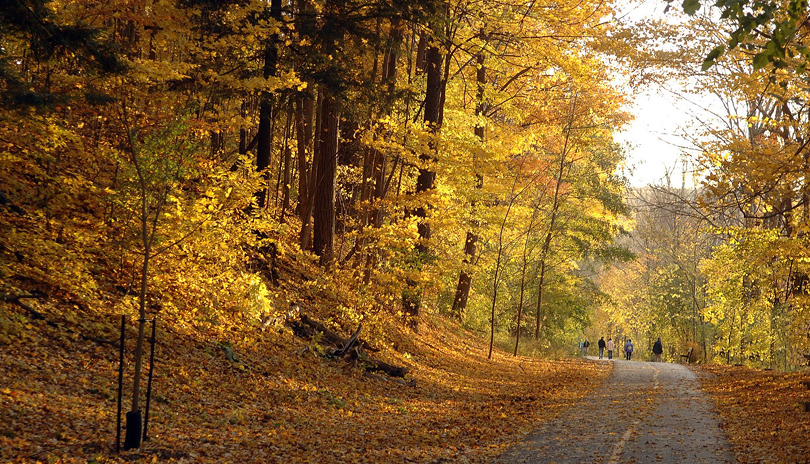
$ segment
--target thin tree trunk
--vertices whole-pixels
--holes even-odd
[[[465,312],[472,280],[472,272],[471,267],[476,255],[478,237],[476,231],[477,225],[475,200],[471,201],[472,216],[472,229],[467,232],[465,241],[463,266],[460,273],[455,296],[451,313],[455,318],[460,320]],[[481,117],[485,111],[484,88],[486,81],[486,70],[484,57],[482,51],[477,57],[477,82],[478,86],[477,93],[478,103],[476,107],[476,116]],[[480,142],[484,142],[485,126],[479,121],[474,128],[474,132]],[[480,173],[476,173],[476,189],[483,189],[483,178]],[[476,162],[474,158],[473,163],[477,170]]]
[[[529,244],[532,235],[532,231],[537,215],[538,210],[536,207],[533,211],[528,228],[527,228],[522,257],[520,288],[520,293],[517,317],[516,326],[516,338],[513,356],[517,356],[521,333],[521,326],[524,303],[524,297],[526,285],[526,274],[528,266]]]
[[[244,125],[241,125],[239,133],[239,145],[238,152],[241,156],[247,153],[247,130]],[[247,111],[247,103],[243,100],[240,106],[240,115],[243,121],[246,117]]]
[[[289,146],[289,141],[291,137],[292,123],[294,116],[294,103],[290,99],[287,116],[284,139],[282,150],[282,158],[283,162],[280,171],[282,173],[282,179],[281,192],[282,196],[281,205],[281,211],[279,217],[279,222],[283,223],[285,220],[285,215],[290,205],[290,189],[292,180],[291,177],[291,150]]]
[[[267,169],[269,165],[272,142],[272,128],[273,106],[268,95],[263,100],[260,107],[259,124],[257,136],[258,140],[256,160],[256,167],[257,171],[263,173],[264,182],[256,196],[259,209],[263,209],[267,205],[268,187],[268,174]]]
[[[501,275],[501,264],[504,254],[505,248],[503,244],[503,238],[505,227],[513,205],[525,188],[518,193],[514,193],[519,179],[519,173],[515,178],[511,191],[511,197],[501,225],[498,240],[498,246],[496,262],[496,266],[493,279],[493,292],[491,308],[490,321],[491,328],[489,350],[487,359],[491,359],[494,345],[495,319],[496,304],[498,295],[498,291]]]
[[[385,114],[391,114],[396,96],[395,96],[397,73],[397,67],[404,34],[404,26],[400,19],[396,18],[391,20],[391,32],[389,40],[389,46],[383,59],[382,74],[382,82],[386,87],[385,105],[384,110]],[[377,150],[371,150],[371,175],[374,181],[372,196],[374,205],[371,209],[369,215],[369,224],[373,227],[379,229],[382,225],[385,212],[381,204],[387,193],[390,186],[390,177],[386,181],[388,160],[385,154]],[[366,252],[363,281],[366,285],[370,282],[371,270],[374,264],[374,251]]]
[[[541,323],[544,318],[542,304],[545,280],[545,276],[551,243],[555,232],[556,223],[560,207],[562,202],[561,195],[561,188],[563,184],[566,170],[566,165],[567,155],[570,148],[570,138],[576,107],[576,96],[574,96],[567,126],[565,130],[565,141],[560,156],[555,184],[555,188],[548,229],[540,254],[540,271],[538,285],[538,296],[536,310],[535,340],[539,339],[540,333]]]
[[[302,224],[301,237],[301,245],[303,250],[312,250],[312,237],[313,221],[311,220],[314,210],[315,200],[315,196],[319,186],[319,170],[320,156],[318,155],[319,145],[318,139],[320,136],[322,121],[322,115],[320,110],[322,103],[322,97],[323,93],[319,90],[317,95],[317,99],[313,107],[318,109],[314,113],[315,124],[313,142],[313,149],[312,164],[310,168],[310,175],[308,183],[308,197],[304,214],[306,219]]]
[[[311,217],[312,193],[314,189],[312,181],[315,168],[314,156],[310,157],[313,129],[313,120],[314,102],[312,96],[305,93],[296,101],[296,125],[299,177],[299,214],[302,225],[300,236],[301,249],[308,250],[311,242]],[[312,158],[312,166],[308,163],[308,158]]]

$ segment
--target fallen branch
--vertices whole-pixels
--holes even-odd
[[[357,329],[347,342],[340,348],[336,350],[333,350],[330,354],[331,357],[340,357],[344,356],[353,345],[357,342],[360,332],[362,328],[362,323],[360,323]]]
[[[359,348],[353,350],[354,355],[353,356],[362,363],[365,370],[371,372],[384,372],[392,377],[404,377],[408,372],[408,368],[389,364],[382,361],[372,359]]]
[[[311,340],[316,337],[320,337],[320,343],[335,347],[328,350],[326,356],[334,358],[348,356],[352,359],[357,360],[367,372],[383,372],[392,377],[404,377],[408,372],[407,368],[394,365],[370,358],[364,349],[365,344],[359,337],[362,327],[361,323],[349,339],[343,337],[320,322],[313,319],[305,314],[301,313],[299,319],[288,322],[294,333],[299,337]]]
[[[324,324],[316,320],[301,312],[298,320],[287,321],[292,328],[295,334],[303,338],[312,338],[319,333],[321,334],[321,340],[327,344],[342,347],[347,345],[348,340],[329,328]],[[376,352],[380,350],[372,347],[362,339],[358,338],[357,343],[365,349],[369,351]]]
[[[14,304],[26,310],[34,320],[44,320],[49,325],[56,328],[60,328],[58,324],[47,319],[43,314],[21,301],[23,299],[47,299],[48,295],[42,294],[14,295],[0,294],[0,300]]]

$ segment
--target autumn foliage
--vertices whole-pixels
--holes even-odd
[[[229,330],[227,334],[191,331],[165,326],[158,331],[157,359],[148,432],[150,439],[137,451],[114,454],[116,397],[117,349],[68,336],[42,322],[31,322],[11,306],[3,310],[19,320],[0,354],[0,375],[6,380],[0,390],[0,461],[9,462],[333,462],[434,462],[438,460],[486,462],[535,426],[536,422],[552,417],[594,388],[608,372],[606,366],[574,360],[552,362],[497,352],[492,360],[486,360],[486,344],[476,335],[444,322],[424,328],[418,336],[404,338],[380,356],[410,368],[410,387],[381,378],[364,376],[361,369],[342,360],[327,360],[320,354],[317,342],[306,343],[281,326],[260,334],[253,330]],[[127,377],[133,366],[128,362]]]
[[[700,378],[704,390],[709,393],[722,419],[721,425],[733,444],[738,462],[745,463],[779,462],[786,463],[797,463],[806,461],[806,456],[810,455],[810,443],[805,439],[810,431],[810,413],[804,407],[810,400],[810,393],[806,385],[810,377],[806,372],[787,373],[736,366],[709,365],[701,367],[702,374]]]

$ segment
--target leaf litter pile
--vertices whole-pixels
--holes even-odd
[[[528,432],[595,388],[609,373],[609,366],[572,359],[550,361],[495,352],[492,360],[486,360],[487,344],[476,336],[440,319],[420,328],[419,334],[403,333],[395,345],[374,355],[410,369],[408,386],[379,375],[367,375],[356,365],[323,357],[315,343],[303,341],[284,328],[267,332],[232,333],[230,344],[196,331],[172,326],[158,330],[155,374],[148,426],[149,440],[138,450],[114,453],[118,356],[115,346],[93,343],[38,321],[21,322],[0,340],[0,462],[457,462],[486,462]],[[125,382],[123,412],[128,410],[130,383]],[[3,311],[15,313],[15,306],[0,303]],[[133,366],[128,364],[125,379],[131,379]],[[128,339],[134,339],[135,328],[129,327]],[[135,343],[126,343],[129,354]]]
[[[783,373],[739,366],[717,365],[705,365],[700,368],[702,388],[711,396],[721,417],[722,425],[734,447],[738,463],[807,463],[810,457],[810,412],[805,412],[804,402],[810,402],[810,392],[804,383],[810,381],[808,372]]]

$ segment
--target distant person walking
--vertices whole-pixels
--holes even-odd
[[[584,354],[586,356],[588,355],[588,351],[590,344],[587,338],[586,338],[583,344]]]
[[[598,353],[598,355],[599,359],[603,359],[604,349],[605,351],[606,343],[603,338],[602,336],[598,342],[599,355]]]
[[[615,344],[612,339],[611,337],[607,342],[606,346],[608,353],[608,359],[612,361],[613,356],[613,352],[615,348]]]
[[[630,339],[629,338],[626,344],[625,343],[624,349],[626,357],[626,360],[630,361],[634,349],[634,345]]]
[[[654,344],[652,349],[654,356],[654,362],[661,362],[662,355],[663,351],[661,339],[659,336],[657,340]]]

